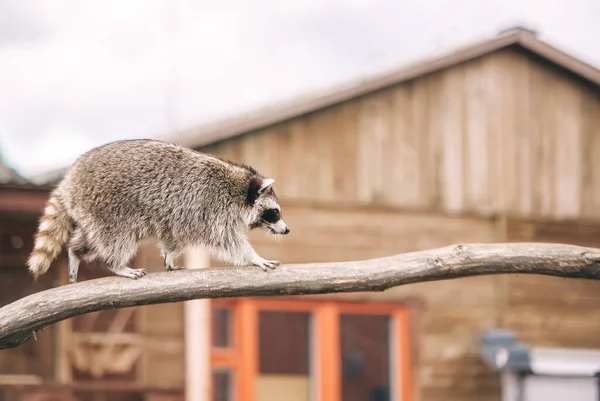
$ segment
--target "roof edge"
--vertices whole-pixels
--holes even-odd
[[[498,50],[517,45],[551,62],[600,87],[600,70],[593,66],[558,49],[538,39],[536,31],[518,26],[501,30],[496,37],[479,41],[442,53],[437,56],[425,58],[393,70],[356,80],[320,91],[294,98],[288,101],[265,106],[250,112],[232,116],[205,124],[174,132],[157,135],[156,139],[180,144],[184,146],[197,149],[244,134],[271,126],[329,107],[432,73],[484,56]],[[50,181],[56,183],[70,167],[66,166],[30,177],[30,181],[39,184]]]
[[[514,27],[502,31],[495,37],[458,48],[434,57],[423,59],[400,68],[332,88],[271,106],[263,107],[252,112],[160,136],[156,138],[194,148],[199,148],[289,120],[325,108],[395,85],[466,62],[510,46],[517,45],[571,72],[600,87],[600,70],[587,63],[568,54],[538,39],[536,31],[521,27]]]
[[[473,43],[467,46],[456,48],[440,55],[423,59],[395,69],[334,87],[325,90],[271,106],[263,107],[251,112],[176,132],[159,136],[157,139],[178,143],[182,145],[197,148],[272,125],[356,98],[379,90],[483,56],[492,52],[521,42],[522,38],[532,34],[521,30],[516,31],[490,39]]]

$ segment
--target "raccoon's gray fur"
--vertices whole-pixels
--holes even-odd
[[[263,176],[251,167],[231,162],[177,145],[156,140],[140,139],[113,142],[88,151],[79,157],[60,183],[51,193],[36,233],[34,248],[28,261],[29,270],[36,277],[46,272],[63,247],[67,244],[69,263],[69,282],[76,282],[80,261],[100,260],[116,275],[137,279],[147,273],[145,269],[132,269],[129,265],[137,253],[138,244],[144,241],[154,241],[158,244],[167,270],[180,269],[173,265],[173,259],[188,246],[203,245],[212,251],[214,257],[238,266],[255,265],[265,270],[279,266],[279,261],[262,259],[254,250],[247,239],[248,230],[260,228],[273,234],[288,234],[290,230],[281,218],[281,211],[277,197],[272,187],[274,180]]]

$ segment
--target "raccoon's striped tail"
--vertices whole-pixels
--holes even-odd
[[[65,207],[57,193],[53,191],[48,200],[43,214],[40,220],[37,232],[35,238],[33,250],[28,260],[27,264],[31,273],[36,278],[48,271],[52,262],[60,253],[64,245],[68,240],[71,234],[73,228]]]

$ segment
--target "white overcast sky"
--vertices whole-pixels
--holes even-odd
[[[230,0],[221,2],[204,0],[0,0],[0,150],[8,161],[23,174],[33,174],[68,164],[80,153],[92,147],[112,140],[155,135],[211,121],[365,76],[496,34],[501,29],[518,24],[538,29],[541,38],[595,65],[600,67],[600,47],[594,38],[600,38],[600,0],[354,0]]]

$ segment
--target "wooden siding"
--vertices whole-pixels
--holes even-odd
[[[600,150],[600,92],[582,84],[579,79],[520,50],[508,49],[266,128],[201,149],[251,165],[276,180],[275,188],[283,204],[283,216],[293,232],[279,243],[258,231],[250,236],[260,255],[287,263],[320,262],[364,259],[464,242],[527,241],[554,241],[597,246],[600,227],[580,222],[600,220],[600,166],[595,156]],[[334,297],[366,300],[395,300],[412,304],[416,400],[500,400],[499,376],[483,365],[479,356],[479,337],[485,329],[514,329],[521,342],[562,347],[600,347],[594,334],[599,328],[588,319],[597,315],[597,298],[592,283],[539,276],[499,275],[409,285],[380,293],[339,294]],[[530,219],[562,221],[553,223],[534,223]],[[551,291],[535,291],[543,285]]]
[[[519,335],[520,340],[541,346],[549,346],[600,349],[600,339],[598,335],[600,328],[600,296],[595,281],[556,278],[541,276],[513,275],[506,277],[506,308],[501,320],[504,327],[515,330]],[[507,225],[507,234],[510,241],[521,242],[526,241],[568,243],[585,246],[600,247],[600,224],[565,222],[560,223],[527,221],[510,221]]]
[[[256,249],[271,259],[279,256],[284,263],[307,263],[314,262],[352,260],[384,256],[421,249],[426,249],[454,243],[455,241],[490,242],[495,238],[495,227],[492,219],[460,218],[441,215],[401,213],[391,211],[317,207],[287,204],[283,202],[282,207],[283,217],[293,233],[278,240],[259,230],[255,230],[250,233],[250,239]]]
[[[590,281],[526,275],[499,275],[466,278],[396,287],[381,293],[337,294],[334,298],[368,302],[393,300],[411,305],[412,313],[419,316],[412,330],[415,345],[413,365],[417,399],[427,400],[480,399],[500,401],[499,376],[484,365],[479,356],[479,337],[486,329],[514,329],[519,339],[535,346],[582,348],[599,348],[600,344],[597,333],[600,328],[600,319],[593,319],[600,313],[597,306],[600,301],[595,284]],[[600,224],[586,224],[571,222],[540,222],[523,220],[462,217],[437,214],[399,212],[373,209],[305,206],[283,203],[284,217],[295,233],[277,242],[260,232],[252,232],[251,240],[260,254],[268,258],[277,258],[286,263],[302,263],[365,259],[465,242],[528,241],[561,242],[600,247]]]
[[[600,92],[582,85],[580,80],[515,49],[508,49],[392,87],[255,132],[203,148],[231,159],[250,163],[262,172],[275,178],[277,192],[283,199],[329,203],[343,203],[444,211],[453,213],[504,214],[550,218],[600,218],[600,166],[596,156],[600,150]]]
[[[413,373],[416,400],[438,400],[466,399],[475,394],[494,394],[487,399],[499,400],[500,389],[498,376],[483,365],[479,358],[477,339],[483,330],[495,328],[501,319],[497,305],[505,302],[498,276],[486,276],[416,284],[394,288],[381,293],[337,294],[334,298],[369,302],[390,300],[411,305],[416,301],[417,307],[411,308],[418,326],[410,328],[416,333],[412,339],[414,346]],[[398,253],[440,247],[459,242],[493,242],[497,240],[499,226],[494,219],[446,216],[442,214],[404,213],[395,211],[353,208],[320,207],[283,203],[283,214],[293,233],[279,242],[259,231],[252,232],[250,238],[258,253],[267,258],[277,258],[286,263],[302,263],[356,260],[387,256]],[[333,295],[314,297],[327,298]]]
[[[144,339],[144,345],[139,365],[138,376],[139,383],[148,386],[155,386],[167,388],[180,388],[183,392],[185,377],[184,323],[184,312],[183,303],[168,303],[136,307],[139,315],[137,321],[140,333]],[[163,261],[157,247],[145,244],[138,254],[135,266],[147,268],[151,271],[164,271]]]

